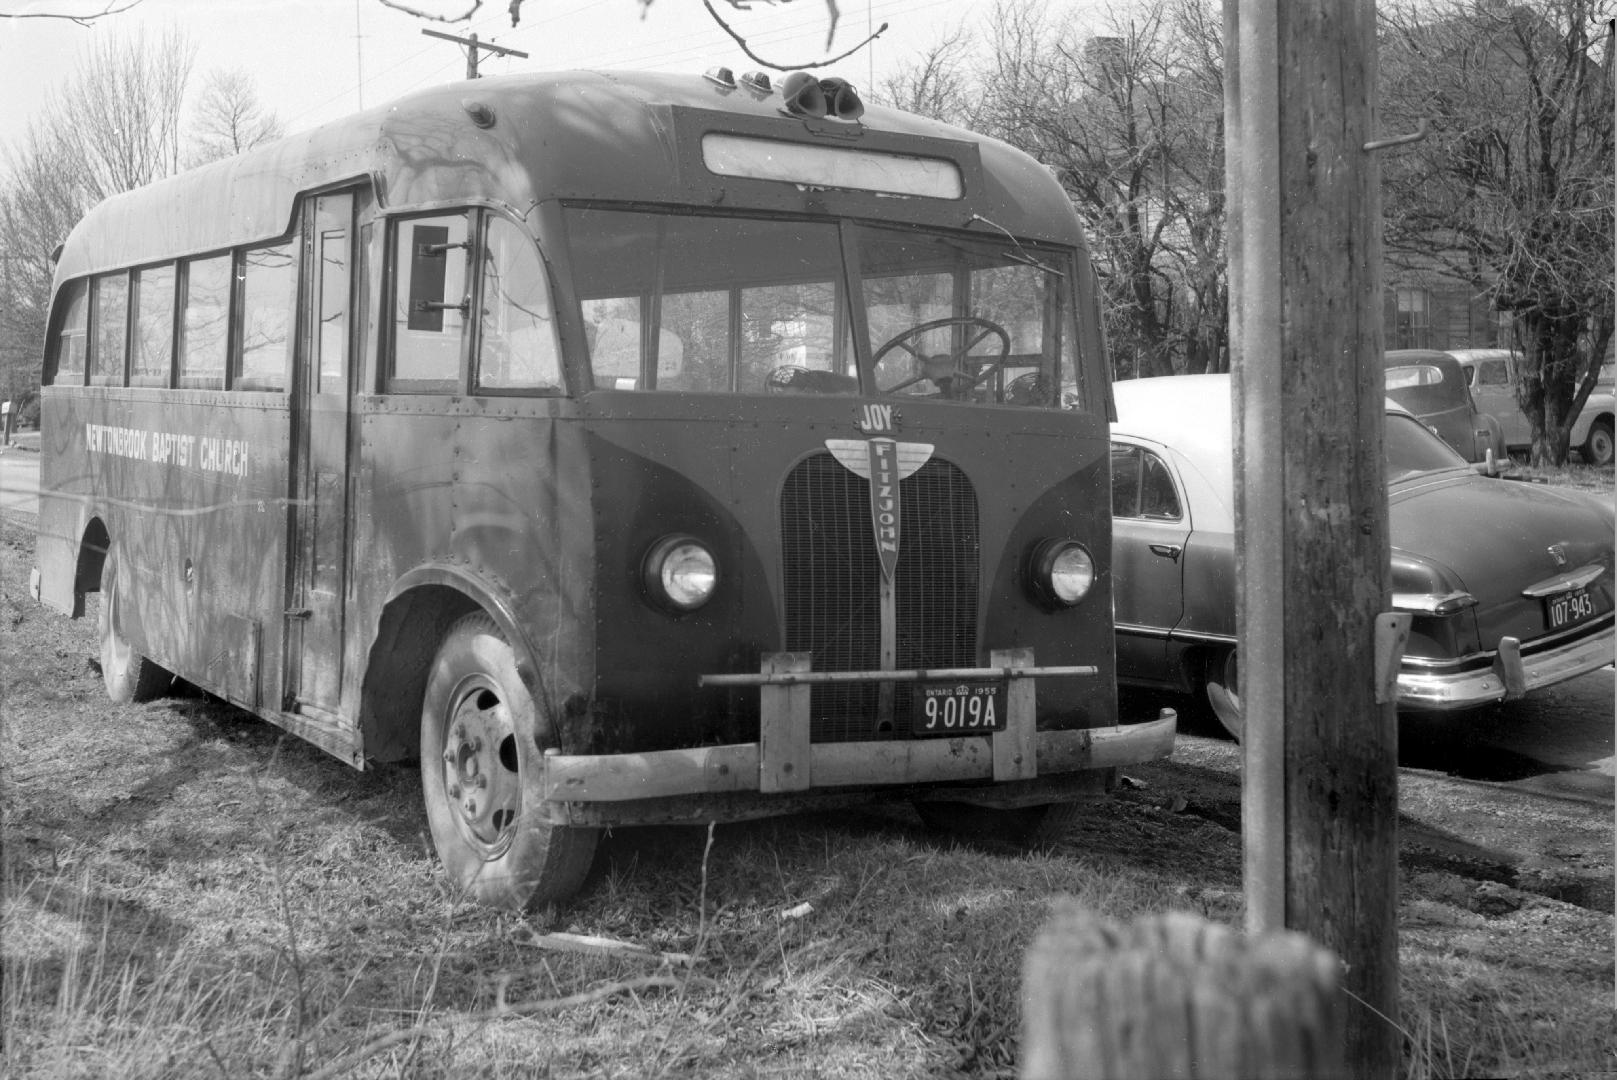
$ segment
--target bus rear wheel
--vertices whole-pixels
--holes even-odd
[[[581,886],[593,858],[599,830],[554,824],[543,817],[540,746],[554,745],[555,735],[550,722],[518,676],[515,653],[488,615],[478,612],[461,618],[451,628],[436,654],[424,697],[421,724],[421,771],[425,805],[435,846],[452,883],[483,904],[521,912],[571,897]]]
[[[103,560],[100,584],[100,600],[98,616],[99,656],[104,684],[110,699],[117,703],[145,702],[161,696],[173,682],[172,674],[134,649],[124,630],[126,615],[117,585],[120,572],[120,560],[116,548],[110,546]]]

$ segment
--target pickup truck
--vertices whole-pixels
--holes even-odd
[[[1513,451],[1530,448],[1532,440],[1530,421],[1518,406],[1517,392],[1520,355],[1506,349],[1450,350],[1466,370],[1472,395],[1478,409],[1495,417],[1499,422],[1507,449]],[[1602,466],[1610,465],[1614,458],[1614,395],[1609,363],[1572,427],[1569,445],[1578,451],[1586,463]]]

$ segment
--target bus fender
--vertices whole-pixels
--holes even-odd
[[[535,701],[547,701],[532,646],[514,614],[508,589],[467,567],[434,564],[415,567],[397,580],[387,595],[368,652],[362,683],[360,724],[366,757],[378,761],[400,761],[416,755],[421,703],[434,655],[451,625],[464,615],[480,610],[492,618],[517,655],[518,674]]]

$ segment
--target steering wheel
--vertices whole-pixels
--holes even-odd
[[[922,365],[921,373],[882,390],[883,394],[896,392],[925,379],[943,387],[944,380],[964,379],[968,389],[975,386],[988,374],[1001,368],[1011,354],[1009,333],[1000,325],[987,319],[974,316],[956,316],[934,320],[917,325],[893,337],[876,350],[872,362],[873,367],[879,364],[887,353],[900,346]],[[933,330],[956,325],[982,328],[981,332],[967,342],[958,354],[947,352],[929,356],[912,347],[908,342]],[[972,357],[984,365],[975,375],[961,367],[971,349],[992,333],[1000,338],[1000,351],[997,357]]]

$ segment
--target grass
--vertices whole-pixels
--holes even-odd
[[[1055,843],[1036,850],[959,845],[929,832],[905,806],[704,828],[623,829],[606,837],[584,893],[570,906],[521,918],[480,908],[451,893],[431,853],[414,770],[388,767],[363,774],[209,697],[192,694],[134,707],[107,703],[93,667],[93,620],[72,622],[40,610],[22,589],[31,545],[26,533],[0,525],[0,647],[5,696],[0,742],[0,1025],[0,1075],[43,1078],[544,1077],[1012,1077],[1020,1057],[1020,974],[1023,954],[1059,898],[1120,921],[1177,908],[1238,927],[1242,916],[1235,777],[1206,770],[1222,801],[1214,807],[1171,766],[1149,768]],[[1475,884],[1453,880],[1442,890],[1407,872],[1400,934],[1407,1077],[1580,1074],[1617,1069],[1617,1040],[1611,1035],[1611,917],[1530,896],[1506,916],[1482,915],[1450,900]],[[639,945],[637,953],[561,951],[555,934],[589,935]]]

